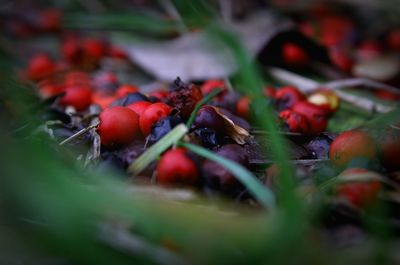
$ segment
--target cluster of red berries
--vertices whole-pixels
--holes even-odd
[[[350,74],[354,73],[354,66],[359,62],[369,60],[377,57],[387,52],[400,52],[400,28],[393,28],[379,34],[374,37],[367,37],[360,40],[359,28],[357,28],[357,21],[349,16],[340,12],[340,10],[334,8],[330,5],[325,3],[320,5],[313,5],[310,10],[303,10],[299,13],[292,14],[297,22],[298,28],[304,35],[318,42],[328,49],[329,56],[333,64],[339,69],[345,73]],[[310,55],[302,47],[295,43],[287,42],[282,46],[281,51],[283,62],[290,66],[297,66],[301,67],[310,63]]]

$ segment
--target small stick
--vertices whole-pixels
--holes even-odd
[[[83,134],[98,126],[100,123],[100,121],[99,121],[95,123],[85,128],[84,128],[72,135],[61,142],[58,144],[61,146],[75,138],[78,137]]]
[[[275,78],[280,81],[289,84],[294,85],[301,91],[305,93],[313,92],[317,88],[323,85],[311,79],[304,77],[292,72],[280,68],[272,67],[268,69],[269,73]],[[393,108],[382,104],[377,103],[369,99],[360,97],[344,91],[335,91],[338,96],[343,100],[352,103],[353,105],[366,110],[372,112],[386,113],[394,109]]]

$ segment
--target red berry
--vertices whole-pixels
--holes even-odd
[[[62,53],[64,59],[69,62],[72,63],[77,63],[81,61],[81,54],[82,52],[79,40],[76,36],[70,36],[62,40],[61,47],[61,55]]]
[[[143,135],[147,136],[151,131],[151,127],[159,120],[164,117],[168,116],[172,109],[173,108],[164,103],[154,103],[146,108],[144,112],[140,115],[139,124],[140,122],[140,128],[143,134]]]
[[[329,156],[333,164],[340,166],[344,166],[349,162],[356,158],[362,157],[372,159],[376,158],[377,152],[374,140],[366,133],[361,131],[357,131],[347,131],[339,135],[331,144],[329,152]]]
[[[93,103],[97,104],[98,105],[103,109],[106,109],[111,103],[115,101],[115,96],[106,95],[102,93],[97,92],[93,94],[93,100],[92,98]]]
[[[149,96],[154,97],[161,101],[167,98],[169,94],[170,93],[166,90],[164,90],[160,89],[160,90],[153,91],[149,93]]]
[[[250,117],[250,104],[251,102],[249,97],[243,97],[239,99],[236,106],[236,111],[238,115],[246,119]]]
[[[54,96],[63,92],[64,91],[64,87],[63,86],[50,81],[51,82],[43,82],[39,84],[38,83],[39,88],[39,92],[42,98],[48,98]]]
[[[92,93],[90,89],[86,87],[78,86],[73,86],[71,87],[67,87],[65,90],[65,94],[60,100],[60,105],[67,106],[72,106],[78,111],[85,110],[92,102]]]
[[[382,46],[381,45],[378,41],[374,40],[367,40],[363,42],[358,46],[357,53],[358,55],[361,59],[366,60],[374,58],[382,54],[383,50]]]
[[[386,41],[388,46],[388,47],[394,50],[399,51],[400,51],[400,28],[397,29],[393,30],[387,35]]]
[[[106,45],[102,40],[91,38],[83,40],[82,44],[82,48],[85,56],[92,59],[96,60],[100,60],[102,57],[106,55],[107,49]]]
[[[346,200],[356,207],[364,207],[376,200],[378,193],[381,188],[381,185],[379,181],[369,181],[367,182],[356,182],[341,184],[336,188],[337,193],[342,197],[346,198]],[[349,178],[353,177],[358,174],[367,175],[378,175],[375,173],[364,169],[358,168],[350,168],[341,173],[339,176],[343,178]]]
[[[147,101],[138,101],[126,106],[129,108],[134,111],[140,116],[141,116],[144,111],[151,105],[152,105],[152,103]]]
[[[265,87],[263,90],[263,94],[269,98],[275,98],[277,90],[276,92],[276,89],[271,86],[267,86],[269,87]]]
[[[336,46],[340,44],[346,40],[353,30],[354,26],[352,21],[344,17],[332,15],[330,15],[322,18],[319,24],[320,26],[320,37],[322,44],[328,47]]]
[[[279,117],[285,121],[290,131],[293,132],[308,134],[310,133],[310,125],[307,119],[307,118],[300,114],[291,110],[285,110],[281,112],[280,111]]]
[[[112,58],[123,59],[127,59],[128,56],[127,55],[125,52],[125,51],[118,47],[114,46],[112,46],[109,51],[109,56],[114,57]]]
[[[310,125],[310,129],[309,133],[314,134],[318,134],[322,132],[326,129],[327,125],[327,122],[326,111],[322,108],[316,105],[306,101],[302,101],[297,103],[292,107],[292,110],[306,117]]]
[[[116,97],[119,98],[125,97],[127,95],[131,93],[134,93],[139,91],[138,87],[132,85],[124,84],[126,85],[122,85],[117,89],[116,93]]]
[[[58,31],[61,27],[61,18],[62,14],[60,10],[51,8],[41,11],[39,15],[39,28],[44,31]]]
[[[41,79],[52,74],[53,74],[56,69],[56,65],[52,59],[46,54],[42,53],[36,55],[30,59],[27,70],[27,74],[30,79],[37,80]]]
[[[306,99],[304,95],[297,89],[294,87],[290,86],[286,86],[276,91],[275,96],[276,101],[278,106],[278,109],[281,110],[290,108],[296,104],[297,103]]]
[[[164,185],[173,184],[179,183],[192,185],[196,184],[199,174],[196,164],[193,161],[187,154],[186,149],[182,148],[179,148],[167,151],[161,158],[157,166],[157,182]]]
[[[90,77],[87,73],[79,71],[70,71],[72,72],[68,72],[65,76],[65,80],[64,82],[65,86],[91,86],[91,81]]]
[[[103,110],[99,116],[100,124],[97,130],[100,136],[102,145],[107,146],[116,146],[128,144],[133,141],[138,134],[139,130],[138,115],[133,111],[128,108],[120,106],[115,106],[110,108]]]
[[[333,91],[324,89],[320,89],[320,90],[315,92],[312,94],[308,96],[307,101],[311,103],[320,107],[326,114],[326,115],[330,115],[334,113],[339,108],[340,100],[338,96]]]
[[[302,65],[306,64],[309,60],[309,57],[305,51],[299,46],[293,43],[287,43],[283,45],[282,52],[282,57],[284,62],[289,65]]]
[[[346,73],[351,73],[354,65],[354,61],[347,53],[342,50],[338,49],[330,49],[330,54],[329,52],[330,58],[334,64],[335,65],[341,70]]]
[[[389,170],[393,170],[400,169],[400,129],[393,127],[388,127],[383,130],[379,131],[380,135],[377,139],[377,145],[379,149],[380,153],[380,158],[383,166],[384,166]]]
[[[224,95],[227,91],[227,87],[224,80],[214,79],[213,79],[205,82],[204,82],[200,88],[203,95],[207,95],[208,94],[214,90],[218,88],[220,88],[224,90],[224,92],[221,92],[218,96],[217,98],[221,98],[223,93]]]

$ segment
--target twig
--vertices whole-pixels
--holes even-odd
[[[87,127],[82,129],[69,137],[58,144],[61,146],[75,138],[78,137],[83,134],[98,126],[100,123],[100,121],[97,122]]]
[[[329,82],[322,84],[323,87],[326,88],[334,90],[343,88],[348,87],[362,86],[366,86],[375,89],[380,89],[388,91],[400,95],[400,89],[383,83],[368,79],[364,78],[348,78],[350,79],[345,79],[337,80]]]
[[[157,264],[164,265],[186,265],[190,263],[184,259],[184,258],[161,246],[151,244],[145,239],[133,234],[129,232],[128,228],[122,225],[114,224],[100,224],[100,230],[99,237],[102,242],[110,246],[129,254],[136,256],[145,256]]]
[[[283,69],[272,67],[267,70],[275,78],[280,81],[289,84],[294,85],[301,91],[306,93],[314,91],[317,87],[322,87],[323,85],[313,80]],[[335,91],[338,96],[343,100],[353,104],[353,105],[365,110],[372,112],[386,113],[394,109],[393,108],[382,104],[377,103],[367,98],[363,98],[344,91]]]
[[[226,22],[228,23],[232,21],[232,16],[233,12],[232,7],[232,0],[218,0],[218,2],[222,19]]]

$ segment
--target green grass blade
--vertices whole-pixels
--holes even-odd
[[[131,175],[136,175],[146,168],[152,161],[156,160],[158,156],[171,146],[176,143],[188,132],[188,128],[184,124],[180,124],[173,129],[156,143],[152,146],[134,161],[128,168],[128,173],[133,174]]]
[[[254,196],[258,200],[260,204],[268,210],[272,212],[275,208],[275,197],[272,191],[270,191],[267,187],[262,185],[261,183],[255,176],[242,166],[230,160],[216,154],[202,147],[193,144],[187,143],[180,143],[180,145],[195,153],[208,159],[214,161],[229,170]]]

